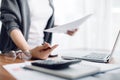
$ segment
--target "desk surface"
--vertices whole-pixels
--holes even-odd
[[[15,60],[15,61],[8,59],[6,59],[6,57],[0,54],[0,80],[17,80],[15,78],[2,67],[2,65],[16,63],[20,63],[25,61],[18,59]],[[120,57],[118,58],[114,57],[110,63],[111,64],[120,64]]]
[[[8,59],[6,59],[6,57],[2,55],[0,55],[0,80],[17,80],[15,78],[2,67],[2,65],[9,64],[16,63],[25,62],[23,60],[17,59],[15,61]]]
[[[14,60],[9,58],[10,57],[3,56],[5,55],[0,54],[0,80],[16,80],[13,76],[2,67],[2,65],[16,63],[20,63],[24,62],[24,60],[18,59]],[[54,59],[55,59],[55,58],[54,57]]]

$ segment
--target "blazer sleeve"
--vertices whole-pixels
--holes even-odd
[[[17,28],[18,30],[19,28],[19,24],[21,20],[20,11],[17,0],[2,0],[1,5],[1,17],[2,25],[5,25],[2,27],[5,27],[7,33],[8,33],[9,35],[12,30]]]

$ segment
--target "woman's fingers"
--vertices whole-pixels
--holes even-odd
[[[52,46],[50,50],[51,51],[52,51],[59,46],[58,45],[57,43],[56,45]]]
[[[53,49],[57,47],[58,45],[57,44],[53,46],[52,46],[48,43],[46,42],[42,45],[44,46],[39,46],[39,49],[40,51],[43,50]]]
[[[46,42],[43,46],[39,46],[31,50],[32,56],[34,58],[45,59],[49,58],[48,57],[51,53],[58,45],[57,44],[53,46],[51,46],[47,43]]]
[[[44,52],[45,55],[49,55],[55,48],[57,48],[58,45],[57,44],[55,45],[50,48],[42,50],[41,53]]]
[[[47,59],[51,53],[55,48],[57,48],[58,45],[55,45],[50,48],[45,50],[44,50],[40,52],[39,57],[42,59]]]
[[[44,44],[37,47],[36,46],[37,50],[41,50],[49,48],[51,48],[51,45],[49,43],[45,42]]]
[[[75,34],[76,31],[77,33],[78,29],[73,29],[75,30],[69,30],[68,29],[67,34],[71,36]]]

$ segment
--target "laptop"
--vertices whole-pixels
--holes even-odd
[[[112,49],[110,53],[110,54],[105,53],[107,54],[103,53],[105,54],[93,52],[84,56],[80,57],[82,56],[79,57],[78,55],[78,57],[72,56],[64,56],[63,54],[62,58],[65,59],[80,59],[88,61],[96,62],[103,63],[108,63],[110,61],[113,54],[117,46],[120,36],[120,29],[118,33],[115,41]]]

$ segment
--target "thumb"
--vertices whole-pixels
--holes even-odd
[[[50,50],[51,51],[52,51],[59,46],[58,45],[57,43],[56,45],[52,46]]]

